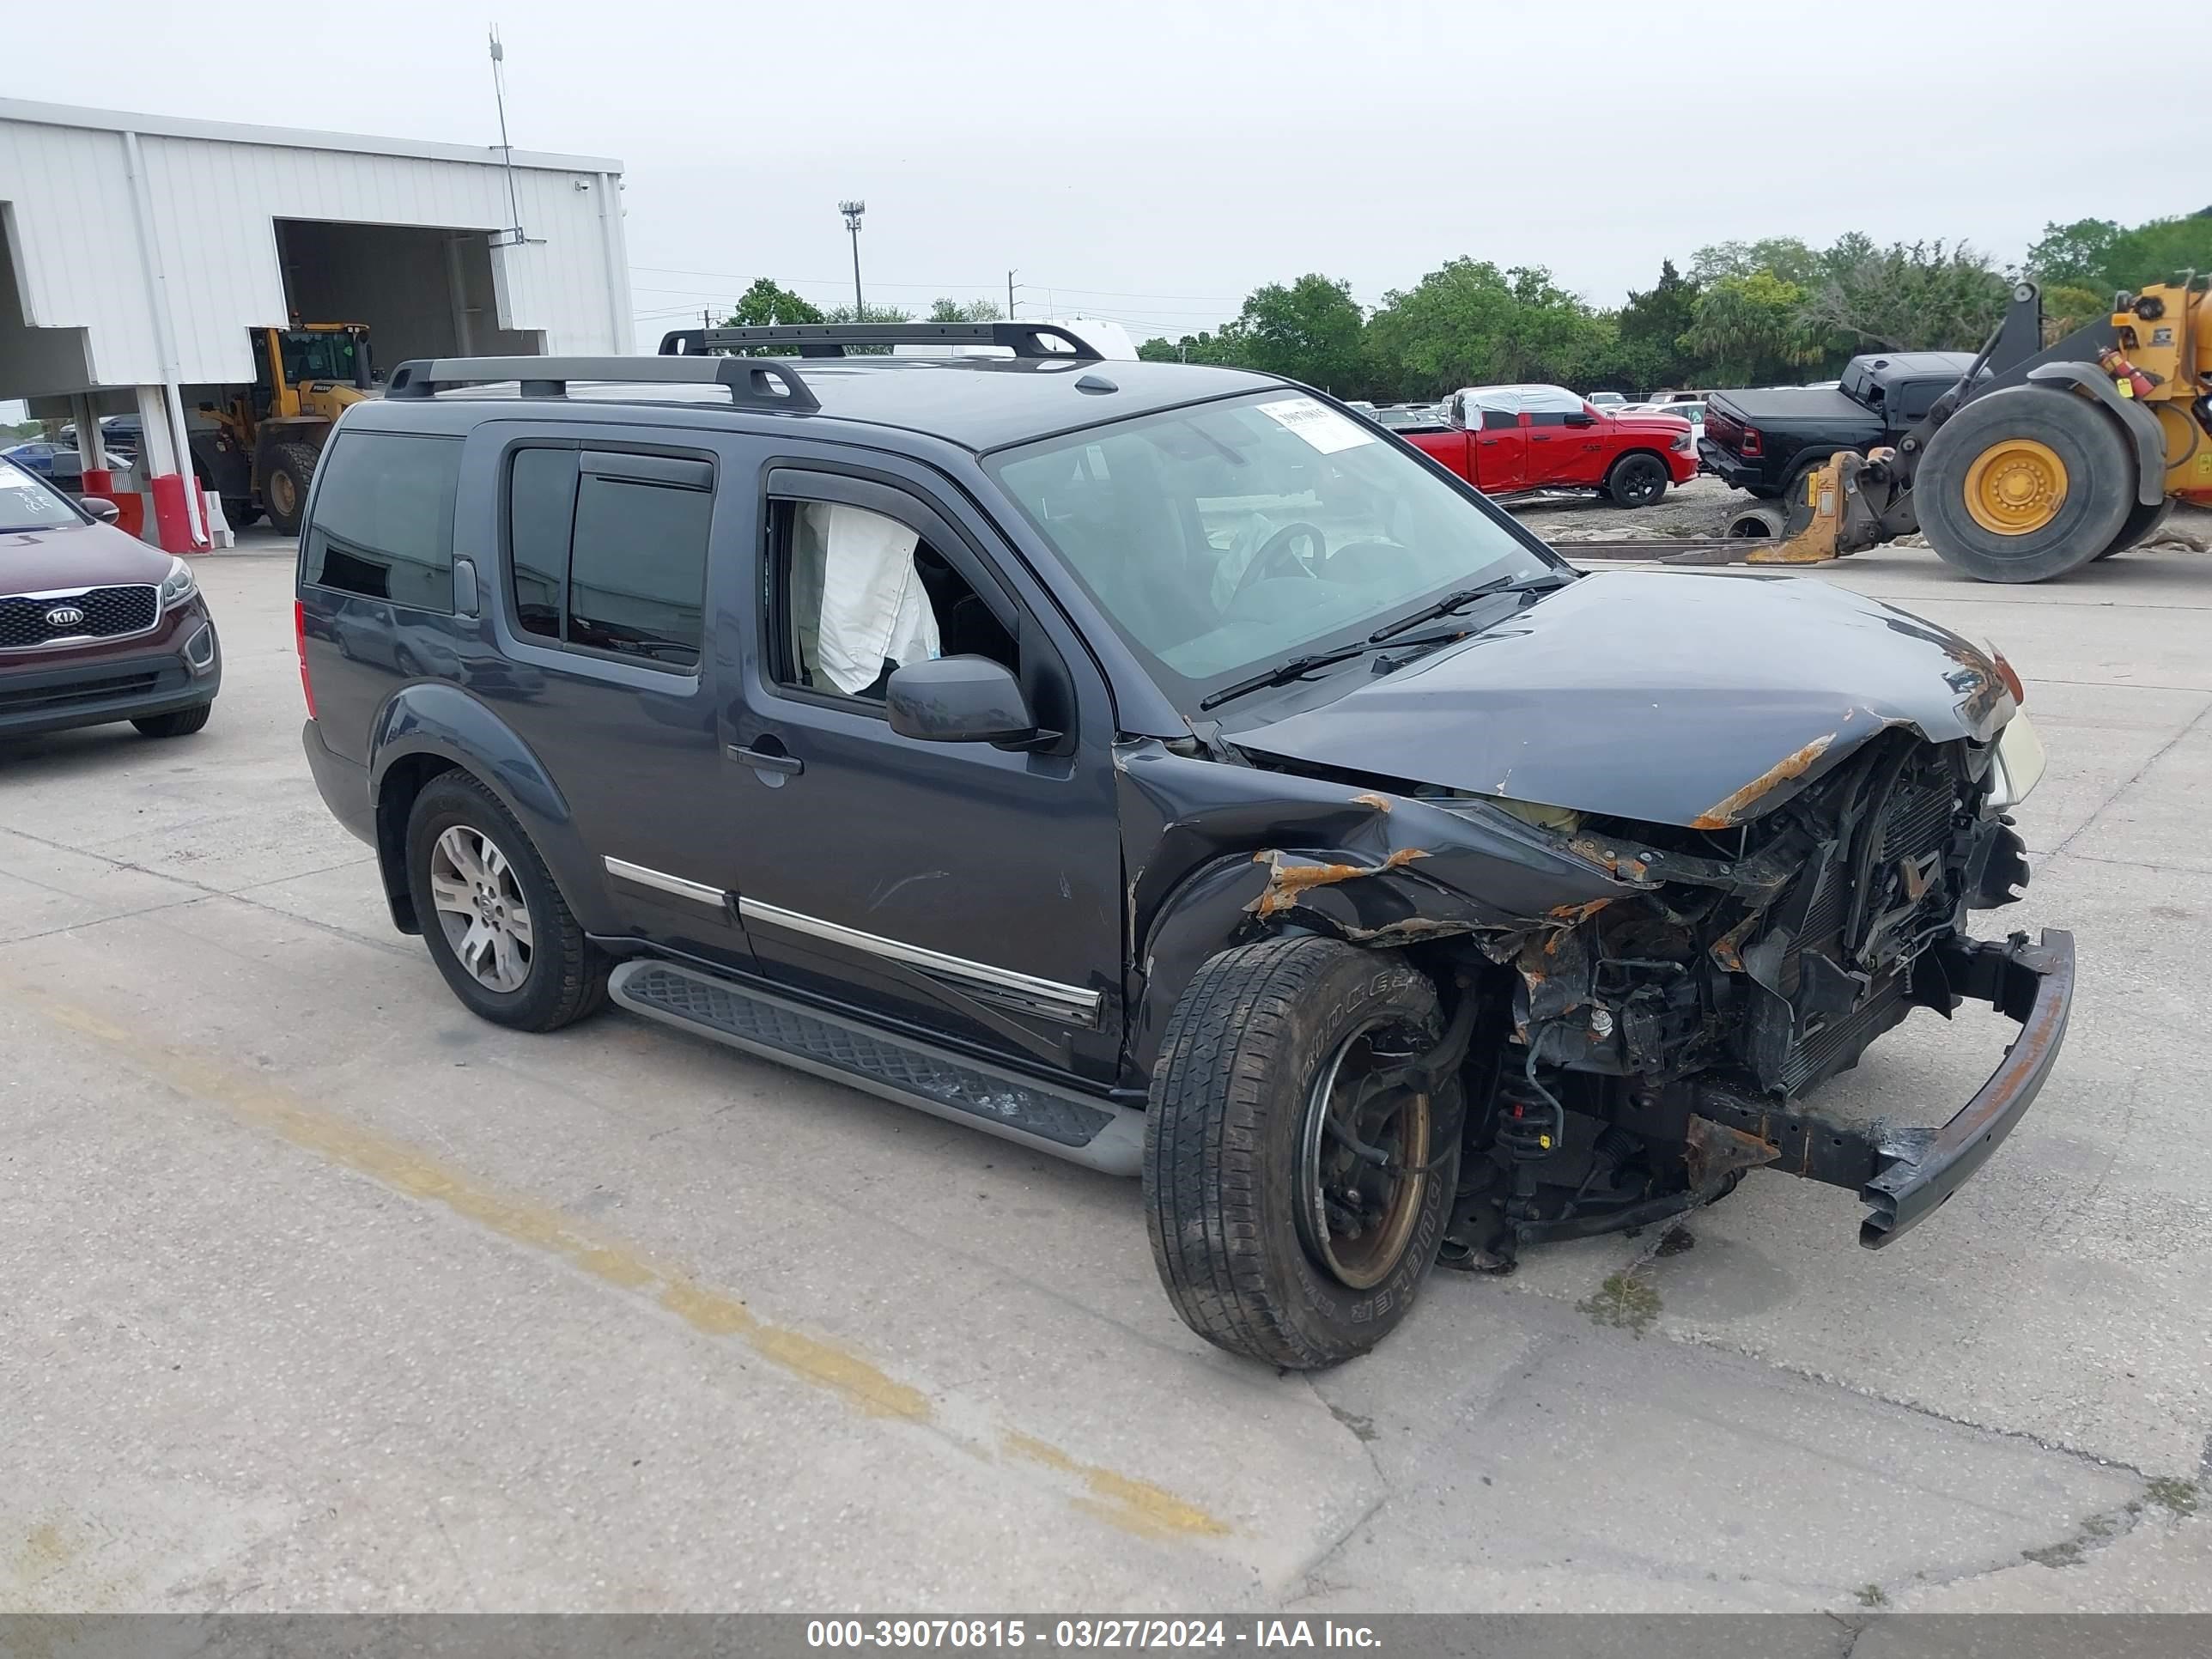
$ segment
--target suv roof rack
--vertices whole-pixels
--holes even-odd
[[[1001,321],[973,323],[806,324],[678,330],[664,334],[659,350],[665,356],[690,356],[766,346],[789,346],[801,357],[842,357],[848,347],[981,344],[1007,349],[1017,357],[1090,362],[1103,361],[1099,349],[1071,330],[1054,324]]]
[[[523,398],[565,398],[570,381],[644,385],[720,385],[729,389],[734,404],[805,412],[818,410],[820,402],[794,370],[775,361],[660,356],[523,356],[409,360],[392,370],[385,390],[387,399],[429,398],[445,388],[516,381]]]

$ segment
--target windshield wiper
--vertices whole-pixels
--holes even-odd
[[[1313,671],[1359,656],[1372,647],[1372,640],[1292,658],[1280,665],[1218,690],[1201,699],[1198,706],[1200,710],[1209,710],[1226,702],[1255,690],[1288,684]]]
[[[1370,644],[1379,643],[1396,637],[1422,623],[1446,615],[1484,598],[1499,593],[1532,592],[1574,579],[1562,572],[1549,570],[1527,576],[1499,579],[1454,592],[1419,610],[1373,631],[1366,637]]]

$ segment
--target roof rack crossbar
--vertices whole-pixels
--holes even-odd
[[[819,409],[818,400],[792,367],[773,360],[634,356],[525,356],[410,360],[393,369],[385,389],[387,399],[428,398],[445,389],[516,381],[524,398],[564,398],[572,381],[619,385],[719,385],[727,388],[735,404],[806,412]]]
[[[664,335],[659,349],[665,356],[688,356],[780,346],[801,357],[842,357],[849,347],[987,344],[1009,349],[1018,357],[1048,357],[1064,361],[1103,361],[1097,348],[1070,330],[1054,324],[1000,321],[969,323],[805,324],[678,330]]]

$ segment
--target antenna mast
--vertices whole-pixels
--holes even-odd
[[[521,246],[529,243],[521,222],[513,159],[504,107],[503,49],[495,24],[489,31],[489,52],[492,65],[507,194],[509,198],[511,226],[492,240],[494,246]]]

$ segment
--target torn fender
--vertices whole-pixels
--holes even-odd
[[[1478,803],[1464,812],[1344,783],[1176,754],[1148,738],[1117,750],[1131,928],[1130,1060],[1136,1076],[1147,1075],[1169,1013],[1200,963],[1223,949],[1279,931],[1298,929],[1381,947],[1473,935],[1493,957],[1507,961],[1526,935],[1566,927],[1634,884],[1571,851],[1557,836]]]

